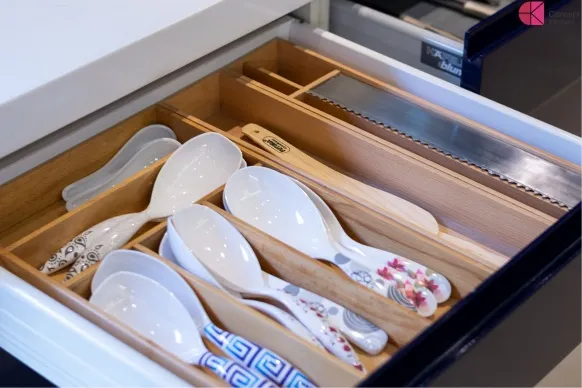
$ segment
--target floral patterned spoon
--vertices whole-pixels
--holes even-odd
[[[305,192],[317,208],[333,238],[341,245],[360,255],[364,261],[372,268],[376,268],[377,274],[388,280],[394,280],[399,284],[399,288],[403,288],[408,295],[412,296],[414,285],[427,288],[434,294],[439,304],[445,301],[451,296],[451,284],[444,276],[414,261],[400,257],[390,252],[371,247],[357,242],[348,236],[343,229],[340,223],[323,199],[301,182],[294,180],[297,185]]]
[[[332,239],[321,215],[311,200],[289,177],[269,168],[252,166],[239,170],[230,177],[225,187],[223,196],[232,214],[268,234],[312,258],[333,263],[354,280],[366,287],[425,317],[433,315],[437,307],[436,297],[425,288],[418,288],[411,284],[411,292],[407,295],[394,279],[386,279],[356,260],[361,257],[340,245]]]

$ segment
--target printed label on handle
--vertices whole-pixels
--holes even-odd
[[[273,149],[279,153],[285,153],[290,151],[290,148],[285,144],[278,139],[274,137],[270,136],[266,136],[262,141],[268,146]]]

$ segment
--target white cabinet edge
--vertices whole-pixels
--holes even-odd
[[[88,116],[19,151],[0,160],[0,185],[18,176],[129,117],[171,95],[192,83],[221,68],[239,57],[277,37],[288,38],[290,27],[295,20],[289,17],[283,17],[203,57],[164,77]]]
[[[58,386],[187,386],[187,383],[98,327],[57,302],[0,266],[0,346],[43,376]]]
[[[565,131],[459,87],[426,73],[326,31],[306,25],[293,25],[290,38],[295,42],[346,64],[422,98],[533,146],[574,163],[580,165],[582,157],[582,139]]]
[[[5,156],[107,105],[164,76],[281,17],[306,4],[310,0],[220,0],[177,22],[92,61],[55,79],[36,85],[33,89],[0,104],[0,117],[1,127],[0,158]],[[86,45],[98,45],[100,34],[92,34]],[[160,11],[150,4],[150,14]],[[25,77],[28,75],[15,72],[14,77]],[[134,6],[145,7],[140,2],[136,2]],[[129,19],[126,27],[131,26]]]

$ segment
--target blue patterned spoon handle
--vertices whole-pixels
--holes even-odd
[[[277,385],[285,387],[315,387],[316,385],[311,381],[300,371],[282,357],[271,351],[241,337],[219,328],[210,322],[209,324],[204,327],[204,336],[220,348],[230,357],[237,362],[250,368],[276,383]]]
[[[271,381],[266,378],[255,373],[244,366],[222,357],[220,357],[208,351],[206,351],[200,358],[198,364],[207,368],[222,379],[232,387],[255,387],[276,388],[277,386]]]

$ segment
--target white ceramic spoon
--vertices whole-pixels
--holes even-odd
[[[109,231],[116,225],[125,219],[133,216],[133,212],[108,219],[94,226],[77,236],[51,256],[49,260],[38,269],[45,274],[51,274],[70,264],[80,257],[87,249],[96,245],[97,239]],[[243,158],[239,168],[244,168],[248,165]]]
[[[305,193],[290,178],[271,169],[253,166],[238,171],[230,177],[225,187],[223,196],[232,214],[292,247],[313,258],[330,262],[336,265],[352,279],[382,295],[387,297],[425,317],[433,315],[437,307],[435,296],[425,288],[415,288],[411,283],[406,290],[400,288],[396,280],[384,278],[357,261],[360,257],[335,242],[330,235],[318,210]]]
[[[103,260],[93,278],[91,285],[92,291],[97,290],[102,282],[112,274],[123,271],[136,273],[147,277],[157,282],[177,297],[195,322],[200,334],[219,347],[232,359],[248,367],[281,386],[299,386],[312,387],[316,386],[305,375],[282,357],[273,352],[243,338],[222,329],[212,323],[195,293],[180,275],[167,265],[155,258],[144,253],[130,250],[117,250],[108,254]]]
[[[69,212],[79,206],[103,192],[117,185],[127,178],[133,175],[169,154],[175,151],[181,145],[177,140],[166,138],[154,140],[144,145],[128,162],[97,186],[78,194],[67,201],[66,207]]]
[[[73,198],[82,193],[100,185],[125,164],[130,160],[132,156],[136,153],[146,144],[153,140],[164,138],[176,139],[176,136],[172,130],[166,126],[158,124],[154,124],[145,127],[141,129],[130,138],[116,154],[113,158],[108,161],[103,167],[91,174],[65,187],[62,192],[62,196],[65,201],[69,201]]]
[[[169,221],[190,251],[223,286],[245,295],[255,297],[264,297],[275,300],[280,303],[294,315],[304,326],[308,328],[325,347],[329,351],[344,361],[351,364],[359,370],[364,369],[357,355],[347,341],[335,327],[328,325],[321,314],[310,309],[307,303],[282,291],[272,289],[267,286],[258,260],[249,244],[236,228],[220,215],[206,206],[194,205],[175,214]],[[191,263],[183,262],[180,254],[175,250],[176,257],[182,266],[187,269]],[[172,233],[169,238],[172,244]]]
[[[334,302],[318,295],[289,283],[272,275],[264,273],[264,277],[268,286],[274,289],[283,291],[298,298],[307,302],[310,308],[318,312],[335,327],[341,331],[351,343],[355,345],[365,352],[371,355],[376,355],[382,351],[386,345],[388,338],[387,333],[362,317]]]
[[[336,242],[360,255],[370,267],[376,269],[377,273],[384,277],[397,279],[404,284],[412,278],[415,284],[421,287],[425,287],[435,295],[437,302],[441,303],[449,299],[451,292],[451,285],[447,279],[442,275],[428,268],[421,264],[394,254],[390,252],[367,246],[356,241],[349,237],[343,229],[339,221],[323,199],[312,190],[301,182],[292,178],[295,183],[304,191],[317,208],[323,218],[325,223]]]
[[[324,315],[329,322],[343,333],[350,342],[369,354],[376,355],[384,348],[388,340],[388,335],[383,331],[362,317],[327,299],[289,283],[263,271],[263,276],[267,281],[268,286],[277,290],[281,290],[305,300],[314,308]],[[273,318],[296,334],[322,347],[318,340],[300,323],[288,313],[267,303],[248,299],[242,299],[245,304]],[[159,249],[160,255],[176,263],[177,261],[166,233],[162,239]],[[191,253],[178,236],[174,239],[180,239],[177,243],[181,245],[180,251],[191,256],[190,259],[183,259],[183,261],[198,261]],[[199,271],[194,274],[202,278],[208,277],[212,279],[214,285],[228,292],[204,269],[205,274]],[[170,222],[169,228],[175,230]],[[190,267],[190,271],[195,270]]]
[[[246,305],[255,309],[277,321],[294,333],[318,347],[323,349],[323,345],[315,338],[311,332],[291,315],[283,310],[265,302],[248,299],[244,299],[239,293],[229,290],[222,286],[206,268],[191,252],[173,226],[171,222],[168,222],[168,232],[162,240],[162,245],[165,238],[166,246],[160,246],[160,255],[163,257],[171,256],[173,261],[191,273],[215,287],[231,295],[240,299]],[[180,263],[187,263],[186,267]],[[180,256],[180,260],[177,259],[176,255]]]
[[[259,386],[276,387],[273,383],[244,366],[224,358],[217,356],[206,349],[195,323],[189,313],[172,292],[169,291],[157,282],[145,276],[136,273],[120,271],[115,273],[103,280],[93,293],[90,299],[91,304],[96,305],[186,362],[192,364],[206,367],[233,387],[255,387]]]
[[[98,261],[107,253],[122,246],[148,221],[165,218],[190,205],[226,182],[229,176],[239,168],[243,160],[241,151],[235,144],[222,135],[215,133],[206,133],[190,139],[173,153],[164,165],[156,178],[149,206],[143,212],[135,213],[98,238],[76,261],[65,277],[65,282]]]

